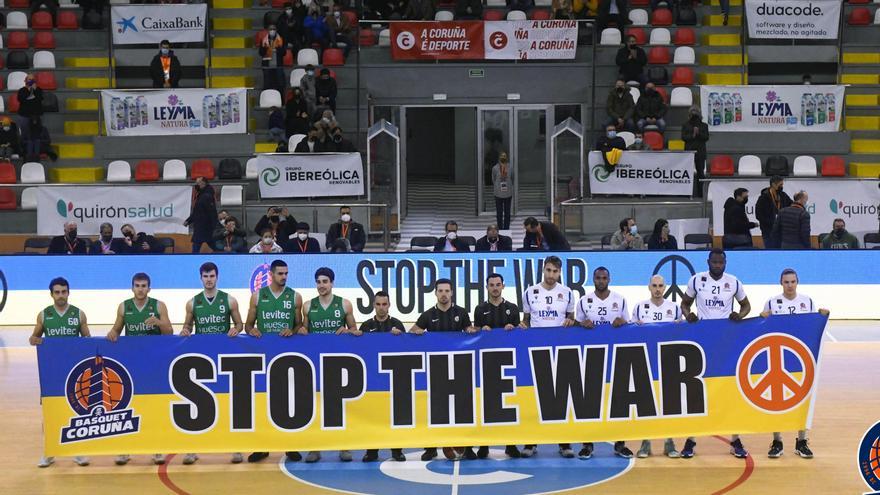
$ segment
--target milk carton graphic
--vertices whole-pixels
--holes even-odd
[[[734,111],[734,122],[742,122],[742,97],[741,93],[733,93]]]
[[[801,126],[811,126],[815,124],[815,101],[812,96],[812,94],[803,94],[801,100]]]
[[[230,93],[228,97],[230,105],[231,111],[231,118],[233,123],[240,123],[240,107],[239,98],[237,93]]]
[[[219,126],[224,126],[229,125],[231,116],[230,115],[230,109],[228,103],[228,99],[225,94],[221,94],[216,97],[218,113],[218,122]]]
[[[835,97],[834,93],[828,93],[824,96],[826,97],[827,113],[827,122],[833,122],[836,120],[835,103]]]
[[[721,100],[719,94],[715,92],[709,93],[709,124],[713,126],[717,126],[721,125],[722,121],[722,109]]]
[[[819,93],[814,95],[814,99],[816,106],[816,125],[826,124],[827,106],[827,102],[824,93]]]
[[[205,96],[203,99],[203,128],[210,129],[217,127],[217,110],[216,101],[213,96]]]
[[[125,99],[127,122],[128,127],[133,128],[138,126],[140,121],[140,116],[138,111],[137,104],[135,97],[126,97]]]
[[[734,119],[734,103],[732,98],[729,93],[722,93],[723,119],[723,124],[729,124],[733,123]]]
[[[116,97],[111,98],[110,113],[107,117],[110,122],[111,130],[122,130],[126,128],[125,121],[125,105],[123,99]]]
[[[138,112],[140,120],[140,125],[144,126],[148,125],[148,121],[149,117],[148,112],[148,106],[146,100],[144,96],[138,96],[136,100]]]

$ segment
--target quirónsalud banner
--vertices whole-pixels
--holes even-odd
[[[796,430],[810,426],[822,336],[827,317],[816,314],[756,318],[736,323],[726,320],[605,327],[591,331],[580,327],[504,331],[499,329],[472,335],[457,332],[394,336],[390,334],[238,337],[212,335],[123,337],[115,344],[100,338],[48,338],[37,348],[47,455],[314,450],[627,440]]]
[[[694,152],[644,151],[624,151],[619,162],[611,172],[606,169],[600,151],[589,152],[588,161],[590,173],[589,182],[591,194],[630,194],[676,196],[691,196],[693,191],[694,169]]]

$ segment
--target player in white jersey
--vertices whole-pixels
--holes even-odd
[[[523,294],[523,317],[520,327],[524,329],[529,328],[556,327],[560,326],[569,327],[575,325],[574,314],[575,300],[571,290],[560,283],[561,267],[561,259],[556,256],[548,256],[543,263],[543,279],[541,283],[529,287]],[[574,454],[570,444],[559,444],[559,452],[562,457],[573,458]],[[537,454],[537,445],[525,445],[521,453],[521,457],[527,458]]]
[[[772,315],[784,315],[801,314],[817,312],[826,316],[831,313],[826,309],[816,309],[812,300],[809,296],[797,293],[798,276],[795,270],[788,268],[781,273],[780,282],[784,292],[768,300],[765,305],[761,316],[766,318]],[[802,458],[809,459],[813,458],[813,453],[809,447],[806,435],[806,430],[799,430],[796,444],[795,453]],[[780,432],[774,432],[772,442],[768,454],[768,458],[779,458],[783,453],[783,444]]]
[[[716,319],[729,319],[733,321],[739,321],[746,317],[752,309],[742,285],[735,276],[725,273],[726,265],[726,254],[722,249],[714,248],[710,251],[707,263],[709,268],[708,272],[700,272],[691,277],[688,283],[686,292],[682,299],[681,310],[688,323],[693,323],[703,319],[707,320]],[[738,436],[734,434],[731,441],[731,454],[738,458],[744,458],[749,455]],[[688,437],[681,453],[681,458],[693,458],[696,443],[693,437]],[[733,311],[735,299],[740,305],[739,311]],[[697,313],[691,312],[691,307],[696,301]]]
[[[640,302],[634,306],[631,321],[639,326],[648,323],[673,322],[681,322],[680,308],[674,303],[665,299],[666,286],[664,278],[659,275],[654,275],[650,280],[648,287],[652,298]],[[667,438],[664,444],[664,454],[670,458],[677,458],[681,455],[676,449],[673,438]],[[647,458],[652,454],[650,440],[643,440],[639,450],[636,454],[638,458]]]
[[[594,291],[581,297],[576,308],[576,319],[584,328],[591,329],[608,325],[616,328],[628,323],[628,311],[626,301],[621,295],[609,290],[610,278],[610,271],[603,266],[595,268],[593,273]],[[633,454],[623,441],[616,441],[614,445],[614,451],[617,456],[625,458],[632,458]],[[592,442],[584,442],[582,447],[577,456],[582,459],[588,459],[592,457],[594,447]]]

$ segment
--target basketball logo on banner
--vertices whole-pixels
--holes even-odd
[[[128,408],[133,396],[133,382],[127,369],[120,362],[97,355],[79,362],[69,373],[65,386],[67,401],[77,416],[70,419],[70,425],[61,429],[61,444],[133,433],[139,432],[139,417],[133,415],[133,410]]]
[[[865,483],[874,491],[874,495],[880,492],[880,422],[877,422],[865,432],[861,441],[858,453],[859,471]]]
[[[744,398],[753,406],[765,412],[774,413],[782,413],[797,407],[809,396],[815,377],[815,364],[812,354],[807,346],[797,338],[782,334],[767,334],[751,342],[741,354],[736,369],[738,387]],[[759,375],[757,379],[752,379],[753,370]],[[800,368],[797,370],[790,370],[788,366]],[[802,377],[796,378],[795,373],[800,373]]]

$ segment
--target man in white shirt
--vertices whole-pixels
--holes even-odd
[[[797,272],[789,267],[781,272],[780,283],[783,288],[783,293],[773,297],[766,302],[760,317],[766,318],[772,315],[784,315],[803,314],[817,312],[826,316],[831,313],[826,309],[816,309],[812,300],[809,296],[797,293],[797,287],[799,282]],[[813,458],[813,454],[808,445],[808,440],[806,436],[806,430],[799,430],[796,444],[795,453],[802,458],[809,459]],[[783,453],[783,444],[780,432],[774,432],[772,442],[768,454],[768,458],[779,458]]]
[[[585,295],[579,300],[576,310],[576,319],[584,328],[591,329],[607,325],[616,328],[628,323],[628,311],[626,301],[620,294],[610,291],[609,287],[610,281],[610,271],[602,265],[593,271],[594,291]],[[632,458],[633,454],[623,441],[616,441],[614,445],[614,451],[617,456],[625,458]],[[577,456],[582,459],[588,459],[592,457],[594,447],[592,442],[584,442],[582,447]]]
[[[682,299],[681,310],[688,323],[693,323],[703,319],[707,320],[716,319],[729,319],[733,321],[740,321],[750,313],[751,307],[741,282],[733,275],[725,273],[726,265],[726,253],[721,249],[715,248],[710,251],[707,263],[710,270],[695,274],[688,282],[686,292]],[[731,454],[738,458],[744,458],[749,455],[743,446],[739,436],[734,434],[731,441]],[[685,445],[681,452],[681,457],[688,459],[693,457],[696,443],[693,437],[689,437],[686,441]],[[738,312],[733,310],[735,299],[741,307]],[[691,307],[696,301],[697,313],[691,312]]]
[[[673,322],[681,322],[680,308],[674,303],[665,299],[666,286],[664,278],[659,275],[654,275],[650,280],[648,287],[652,298],[640,302],[634,306],[631,321],[639,326],[648,323]],[[664,454],[670,458],[678,458],[681,454],[676,450],[673,438],[667,438],[664,445]],[[648,458],[651,454],[651,445],[650,440],[643,440],[640,448],[636,454],[638,458]]]
[[[575,324],[574,314],[575,302],[571,289],[559,283],[562,263],[560,258],[556,256],[548,256],[543,263],[543,279],[541,283],[528,287],[522,296],[523,312],[523,318],[520,324],[521,328],[569,327]],[[565,458],[574,458],[574,453],[570,444],[559,444],[559,454]],[[537,454],[537,445],[525,445],[521,453],[521,457],[527,458]]]

